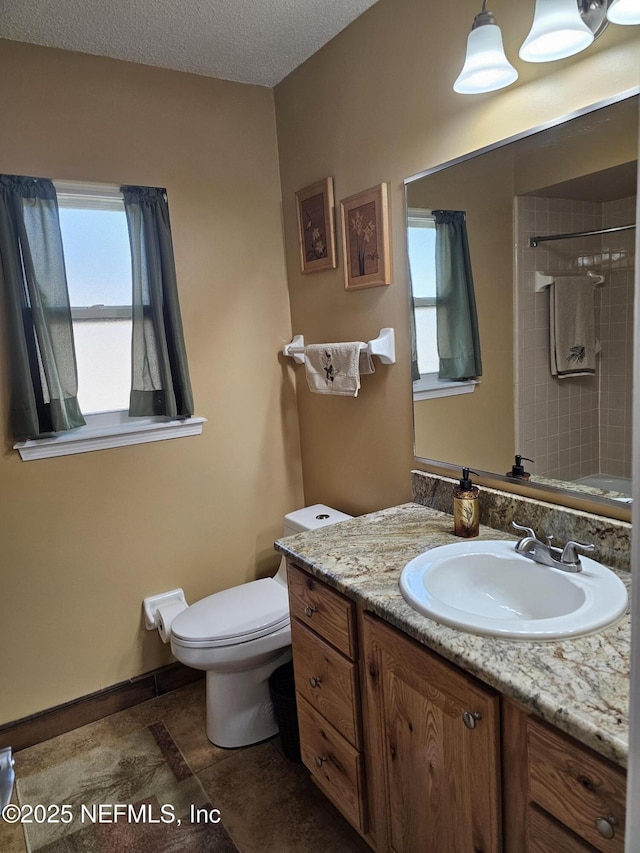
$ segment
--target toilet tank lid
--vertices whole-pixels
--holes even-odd
[[[290,513],[285,516],[285,529],[289,528],[294,531],[299,532],[316,529],[342,521],[351,519],[354,517],[322,504],[316,504],[311,506],[300,509]]]
[[[176,616],[172,624],[172,634],[183,640],[200,642],[226,640],[234,638],[251,638],[273,632],[289,622],[288,596],[286,587],[268,578],[250,582],[215,593],[198,601]]]

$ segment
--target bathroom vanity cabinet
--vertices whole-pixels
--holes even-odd
[[[293,656],[302,760],[318,786],[351,823],[371,844],[375,844],[370,822],[365,775],[359,678],[356,609],[351,601],[289,562],[288,570]]]
[[[499,726],[499,698],[497,694],[384,622],[365,614],[363,618],[363,654],[369,715],[367,722],[374,732],[371,766],[378,768],[375,784],[379,785],[378,801],[381,805],[381,836],[388,838],[388,846],[381,844],[380,849],[403,853],[414,851],[479,851],[497,853],[501,850]]]
[[[377,853],[419,853],[434,849],[442,853],[608,853],[623,853],[626,776],[623,770],[398,630],[290,561],[288,565],[294,665],[303,762],[318,785]]]
[[[626,774],[620,768],[556,729],[541,721],[515,703],[503,697],[501,704],[503,739],[503,779],[505,811],[505,853],[545,853],[556,850],[568,853],[591,853],[595,850],[604,853],[624,853]]]

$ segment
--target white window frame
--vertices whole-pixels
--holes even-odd
[[[413,400],[416,401],[473,393],[475,386],[480,382],[477,380],[462,380],[458,381],[446,380],[440,380],[437,373],[420,374],[420,380],[413,380]]]
[[[413,393],[413,400],[417,401],[472,393],[479,381],[474,379],[460,381],[440,380],[437,372],[420,373],[420,378],[412,381]],[[409,208],[407,212],[407,228],[424,227],[423,222],[428,219],[433,221],[434,217],[432,210],[420,208]],[[437,301],[436,297],[419,297],[412,300],[415,308],[436,306]]]
[[[50,437],[32,439],[14,444],[14,449],[18,450],[22,460],[26,461],[70,455],[93,451],[196,435],[200,435],[207,418],[195,417],[181,419],[159,418],[129,418],[124,410],[85,415],[86,425],[74,430],[58,433]]]
[[[165,417],[130,418],[125,410],[116,410],[85,415],[86,426],[45,437],[18,442],[13,445],[24,461],[70,455],[92,451],[191,436],[201,434],[206,418],[196,417],[174,419]],[[88,209],[114,210],[116,200],[122,201],[120,186],[56,180],[54,184],[60,206],[68,205]],[[116,319],[131,316],[131,306],[112,306],[96,305],[85,308],[72,308],[72,319]]]

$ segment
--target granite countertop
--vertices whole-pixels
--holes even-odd
[[[623,767],[627,767],[629,723],[630,621],[628,614],[614,626],[593,635],[567,640],[537,642],[478,636],[444,626],[416,612],[402,597],[398,583],[402,568],[408,561],[429,548],[462,540],[454,536],[452,516],[415,503],[409,503],[322,528],[277,540],[276,549],[354,601],[507,696],[513,698],[545,720]],[[479,538],[514,540],[512,536],[482,525]],[[614,570],[630,589],[631,573]]]

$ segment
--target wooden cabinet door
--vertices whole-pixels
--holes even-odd
[[[306,573],[288,561],[288,584],[291,615],[320,635],[349,658],[355,660],[357,656],[355,606],[350,600],[314,577]]]
[[[348,740],[357,748],[361,748],[360,727],[359,697],[357,665],[337,651],[294,618],[291,622],[292,643],[296,690]]]
[[[298,696],[298,715],[300,731],[302,761],[310,771],[315,781],[326,795],[359,832],[366,832],[366,804],[362,753],[357,750],[329,723],[306,702],[304,698]]]
[[[626,777],[624,772],[563,734],[530,717],[527,722],[529,761],[529,790],[531,799],[602,853],[624,853],[625,845]],[[600,822],[604,823],[605,835],[598,829]]]
[[[538,810],[535,806],[530,805],[528,809],[527,832],[528,838],[527,853],[584,853],[597,853],[595,848],[585,843],[565,827],[543,812]]]
[[[499,696],[425,648],[383,622],[365,614],[363,618],[364,659],[369,721],[375,728],[372,782],[383,786],[377,797],[377,806],[386,822],[379,836],[379,851],[389,850],[395,853],[499,853],[501,846],[500,774],[499,767]]]

